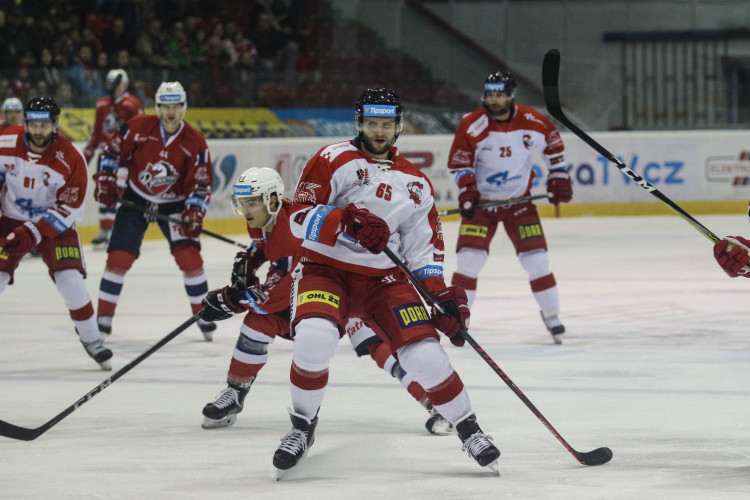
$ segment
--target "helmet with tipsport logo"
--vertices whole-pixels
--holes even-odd
[[[485,99],[487,92],[507,92],[510,96],[513,102],[515,99],[515,91],[518,85],[514,76],[509,72],[498,71],[488,75],[484,83],[482,94],[482,101],[483,105],[486,105]]]
[[[381,88],[377,89],[367,89],[363,92],[355,106],[355,115],[358,125],[364,116],[383,117],[392,117],[396,118],[397,123],[400,123],[403,116],[404,109],[395,91],[391,89]]]
[[[49,120],[55,125],[57,125],[61,111],[55,100],[49,97],[37,97],[28,101],[24,110],[24,117],[27,122],[38,120]]]
[[[395,118],[397,127],[396,132],[396,139],[402,129],[403,123],[402,121],[404,109],[395,91],[391,89],[383,88],[375,89],[367,88],[361,95],[355,106],[355,123],[361,135],[361,126],[365,117]]]
[[[278,172],[268,167],[252,167],[242,172],[233,185],[232,203],[235,210],[238,214],[243,214],[243,205],[245,201],[255,198],[260,198],[271,216],[275,216],[281,208],[281,203],[284,193],[284,184]],[[275,209],[272,209],[271,204],[273,194],[277,197],[278,202]]]

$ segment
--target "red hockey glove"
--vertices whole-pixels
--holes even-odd
[[[474,215],[475,207],[478,203],[480,199],[480,194],[475,183],[471,183],[459,189],[458,202],[461,215],[465,217],[471,217]]]
[[[547,192],[551,194],[551,202],[555,205],[571,201],[573,192],[569,173],[565,170],[563,168],[550,171],[547,180]]]
[[[0,238],[0,246],[8,255],[16,257],[21,257],[33,249],[33,248],[41,242],[42,234],[34,223],[30,221],[27,221],[18,226],[4,238]]]
[[[726,274],[733,278],[739,276],[750,277],[747,267],[750,262],[750,255],[748,251],[750,247],[750,240],[737,236],[727,237],[715,243],[713,251],[715,259]],[[732,245],[731,249],[727,248]]]
[[[461,328],[468,330],[469,325],[470,313],[467,296],[464,289],[456,286],[450,286],[434,294],[434,297],[445,312],[441,314],[433,304],[431,314],[431,321],[435,328],[444,333],[450,340],[452,344],[459,347],[465,345],[465,340],[461,334]]]
[[[232,285],[242,289],[257,284],[259,281],[255,274],[259,268],[265,261],[265,254],[256,246],[254,245],[249,248],[247,252],[238,252],[235,257],[232,271],[231,280]]]
[[[114,172],[106,171],[101,171],[94,174],[93,178],[96,184],[94,195],[94,199],[98,202],[107,207],[114,207],[122,196],[125,189],[117,186],[117,177]]]
[[[228,286],[223,288],[210,291],[202,301],[203,308],[200,313],[200,317],[205,321],[217,321],[227,319],[234,315],[245,311],[246,309],[243,305],[244,293],[236,288]]]
[[[202,222],[206,211],[195,205],[186,205],[181,214],[181,218],[186,224],[179,227],[179,233],[183,236],[189,238],[198,238],[202,230]]]
[[[349,204],[343,211],[341,222],[343,231],[351,236],[362,246],[371,252],[376,254],[382,252],[387,246],[390,235],[390,230],[386,222],[378,216],[373,214],[362,205],[358,204]]]

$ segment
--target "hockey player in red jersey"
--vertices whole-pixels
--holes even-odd
[[[243,408],[244,401],[253,383],[268,359],[268,347],[278,335],[290,340],[290,312],[291,272],[301,257],[301,241],[290,234],[289,221],[291,202],[283,199],[284,185],[278,173],[270,168],[250,168],[242,173],[233,185],[232,201],[236,211],[246,219],[248,233],[254,242],[249,251],[237,253],[233,267],[231,285],[210,292],[204,300],[205,309],[201,314],[204,319],[215,321],[226,319],[235,314],[246,312],[227,375],[227,386],[214,401],[205,405],[203,427],[208,429],[232,425]],[[433,434],[449,434],[453,426],[440,416],[430,403],[424,390],[403,370],[386,345],[359,320],[351,319],[347,325],[347,333],[358,356],[369,355],[387,372],[400,380],[409,393],[431,413],[425,427]],[[270,267],[264,284],[260,284],[254,274],[266,262],[270,262]]]
[[[565,165],[563,142],[553,123],[533,108],[515,103],[516,80],[510,73],[496,72],[487,76],[482,96],[482,106],[463,117],[455,134],[448,161],[448,167],[459,188],[459,206],[462,218],[457,245],[457,269],[452,278],[452,284],[466,289],[470,307],[476,295],[478,276],[487,260],[490,244],[501,221],[516,251],[519,261],[528,274],[533,295],[539,306],[542,318],[555,343],[561,344],[565,328],[559,318],[559,294],[554,276],[550,269],[546,241],[536,207],[532,202],[490,209],[475,210],[476,204],[497,201],[529,195],[533,179],[532,154],[540,151],[548,169],[547,189],[554,204],[569,202],[572,198],[571,180]]]
[[[119,131],[121,126],[134,116],[143,112],[143,104],[138,98],[127,92],[129,80],[126,72],[122,69],[111,69],[106,76],[105,87],[110,95],[100,98],[96,103],[95,119],[93,132],[84,152],[87,163],[91,161],[98,149],[100,154],[97,160],[97,172],[111,167],[116,163],[122,137]],[[115,207],[99,206],[99,218],[100,232],[92,241],[94,247],[106,248],[110,238],[116,211]]]
[[[432,186],[426,176],[399,154],[394,145],[402,126],[403,108],[395,92],[389,89],[366,89],[354,109],[359,135],[355,139],[324,147],[307,163],[296,187],[290,224],[293,234],[302,240],[305,253],[301,268],[296,270],[292,297],[293,359],[290,377],[292,401],[290,413],[292,428],[284,437],[272,460],[279,478],[304,458],[313,442],[318,413],[326,390],[329,364],[349,317],[358,317],[391,347],[403,367],[426,391],[431,402],[443,417],[452,422],[463,444],[463,449],[481,465],[495,468],[500,452],[478,426],[467,392],[440,344],[436,328],[446,334],[454,345],[464,345],[461,328],[468,328],[469,311],[464,291],[458,287],[446,287],[442,276],[444,253],[441,224],[435,206]],[[428,313],[415,289],[383,251],[387,247],[399,256],[441,303],[446,315],[435,309]]]
[[[88,354],[105,370],[111,369],[112,352],[104,346],[96,322],[94,309],[85,283],[86,271],[79,237],[74,227],[76,222],[82,220],[87,186],[86,164],[82,153],[67,139],[56,134],[60,110],[55,101],[47,97],[30,99],[24,110],[26,126],[13,126],[6,129],[0,137],[0,294],[13,280],[15,271],[25,254],[37,247],[59,292],[64,300],[81,341]]]
[[[24,110],[22,102],[17,97],[9,97],[4,100],[1,106],[3,113],[3,121],[0,125],[0,134],[7,128],[14,125],[23,125],[23,116]]]
[[[96,186],[95,199],[106,206],[115,207],[121,198],[164,215],[184,220],[184,225],[152,219],[142,211],[121,204],[118,209],[109,245],[106,266],[101,280],[97,313],[100,331],[111,334],[113,315],[122,290],[125,275],[139,255],[143,237],[149,224],[155,221],[167,240],[176,263],[183,273],[185,289],[194,315],[202,309],[201,302],[209,290],[204,270],[199,237],[213,187],[213,174],[208,147],[202,134],[183,120],[187,105],[186,94],[180,82],[163,82],[158,88],[155,95],[157,115],[140,114],[130,119],[121,129],[123,135],[119,153],[119,164],[95,173]],[[198,324],[206,340],[211,340],[215,324],[199,319]],[[126,172],[127,185],[120,184]]]

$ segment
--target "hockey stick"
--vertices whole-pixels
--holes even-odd
[[[608,160],[641,187],[662,201],[678,215],[684,219],[705,236],[714,243],[720,240],[716,235],[704,226],[642,177],[626,165],[570,121],[564,114],[561,107],[558,84],[560,61],[560,52],[556,49],[551,49],[546,54],[543,61],[542,75],[544,96],[547,109],[549,113],[563,124],[573,133]]]
[[[477,342],[473,338],[466,330],[462,328],[461,335],[487,363],[495,372],[522,401],[543,424],[581,464],[592,466],[604,464],[610,461],[613,456],[612,452],[608,447],[603,447],[584,453],[574,450],[567,442],[555,429],[544,416]],[[404,264],[390,249],[386,248],[384,252],[402,271],[426,301],[444,315],[445,311],[422,284]]]
[[[510,199],[475,205],[474,209],[488,209],[501,206],[505,206],[522,203],[538,199],[549,199],[551,195],[548,193],[544,194],[540,194]],[[461,209],[460,208],[456,208],[438,212],[438,215],[443,216],[460,213]]]
[[[142,212],[147,215],[152,216],[163,221],[185,226],[186,222],[160,213],[149,209],[131,201],[124,199],[120,199],[119,203]],[[241,243],[205,229],[201,229],[201,233],[202,233],[220,240],[237,246],[247,251],[248,245],[244,245]]]
[[[1,420],[0,421],[0,435],[6,437],[17,440],[30,441],[34,440],[58,423],[110,385],[155,352],[177,336],[198,320],[200,316],[196,314],[178,327],[147,350],[101,383],[59,414],[44,424],[36,428],[30,428],[20,427]]]

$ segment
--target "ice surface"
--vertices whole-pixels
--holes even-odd
[[[228,429],[203,430],[201,408],[222,389],[241,319],[221,321],[212,343],[206,343],[195,325],[36,440],[29,443],[0,438],[0,499],[241,498],[690,499],[750,499],[750,279],[728,279],[713,261],[710,242],[677,216],[545,219],[552,264],[561,292],[562,318],[567,328],[563,346],[554,346],[543,325],[523,272],[504,235],[498,238],[481,277],[470,333],[574,448],[586,452],[605,445],[614,451],[613,461],[601,467],[582,467],[471,348],[444,345],[470,393],[480,424],[502,450],[499,477],[462,455],[458,438],[431,436],[422,428],[428,414],[369,359],[358,359],[343,340],[331,366],[330,382],[314,444],[307,459],[282,482],[275,482],[270,458],[288,427],[290,343],[279,339],[271,348],[270,359],[250,393],[236,424]],[[65,308],[39,259],[27,258],[0,299],[0,418],[20,426],[37,427],[50,419],[107,378],[80,346]],[[113,366],[116,371],[190,317],[181,276],[163,241],[151,241],[128,275],[109,343],[114,352]],[[227,284],[236,247],[204,237],[204,258],[211,288]],[[744,216],[704,216],[698,219],[717,234],[750,234]],[[88,288],[95,301],[106,254],[87,248]],[[448,277],[455,267],[456,222],[445,223]]]

